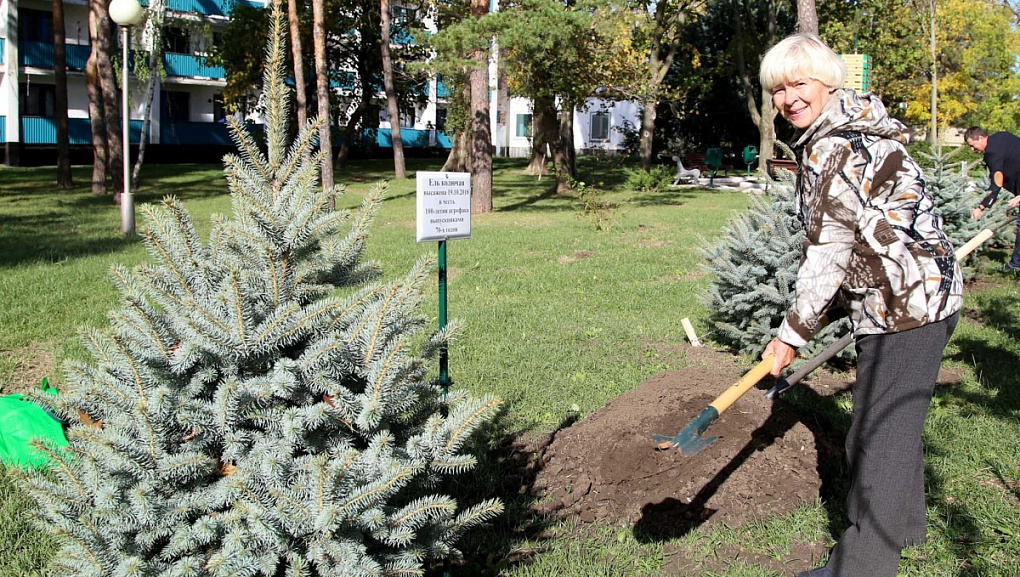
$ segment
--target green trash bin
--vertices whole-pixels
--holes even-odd
[[[723,152],[722,148],[710,148],[706,150],[705,165],[711,170],[710,181],[710,188],[714,188],[714,177],[716,173],[721,167],[723,163]]]
[[[755,161],[758,155],[758,151],[757,147],[753,145],[749,145],[743,149],[743,160],[747,167],[747,176],[750,176],[750,170],[751,166]]]

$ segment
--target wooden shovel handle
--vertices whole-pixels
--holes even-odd
[[[739,380],[716,398],[710,405],[715,408],[720,415],[749,390],[760,380],[770,373],[774,362],[774,357],[770,354],[749,371]]]

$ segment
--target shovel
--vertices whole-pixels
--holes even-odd
[[[702,433],[724,412],[759,381],[771,372],[773,357],[769,354],[739,380],[722,393],[675,436],[654,435],[653,439],[657,442],[657,449],[664,450],[677,447],[683,456],[691,456],[699,452],[714,441],[717,437],[702,438]],[[804,367],[786,379],[787,385],[777,392],[770,391],[773,397],[780,392],[791,386],[844,348],[853,338],[852,333],[845,336],[818,355]],[[954,252],[958,261],[994,235],[992,230],[986,228]]]

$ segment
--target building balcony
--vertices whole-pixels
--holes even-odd
[[[194,13],[210,16],[229,16],[232,8],[236,3],[244,3],[255,7],[262,8],[266,7],[266,2],[255,0],[169,0],[166,5],[169,10],[181,12]],[[146,0],[141,2],[143,6],[148,6],[148,1]]]
[[[21,139],[22,144],[45,145],[55,145],[57,141],[57,133],[56,118],[27,116],[20,119]],[[90,119],[85,118],[70,118],[68,122],[69,136],[69,144],[74,145],[91,145],[92,140]],[[138,143],[143,124],[141,120],[131,120],[129,130],[131,143]]]
[[[221,80],[225,78],[225,69],[220,66],[210,66],[206,64],[204,57],[195,55],[172,53],[164,53],[163,58],[163,64],[168,76],[175,77],[197,77]],[[19,42],[19,62],[21,66],[49,69],[54,68],[54,48],[52,44],[40,42]],[[68,70],[77,71],[84,71],[91,50],[89,45],[75,45],[67,44],[66,49],[66,61]],[[135,56],[133,52],[129,60],[129,66],[133,68]]]
[[[23,41],[19,43],[18,57],[20,66],[54,69],[54,47],[53,43]],[[65,59],[68,70],[80,71],[84,70],[91,51],[90,45],[83,45],[65,44]]]
[[[229,132],[229,127],[226,123],[218,122],[164,122],[160,122],[160,143],[164,145],[212,145],[233,146],[234,144]]]
[[[163,56],[163,62],[167,75],[171,76],[186,77],[198,77],[214,79],[225,79],[225,69],[220,66],[212,66],[206,65],[204,57],[192,55],[175,53],[165,53]]]

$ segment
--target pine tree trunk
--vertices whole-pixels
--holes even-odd
[[[470,172],[470,157],[469,152],[470,148],[471,136],[470,129],[465,129],[457,132],[454,136],[451,149],[445,162],[441,170],[443,172]]]
[[[815,0],[796,0],[798,20],[798,32],[806,34],[819,35],[819,23],[817,15]]]
[[[381,54],[383,69],[384,88],[387,102],[387,108],[390,119],[392,145],[394,164],[394,175],[397,180],[402,180],[406,178],[404,154],[401,132],[401,125],[394,79],[393,65],[390,53],[390,9],[389,0],[381,0]]]
[[[488,67],[488,53],[484,50],[477,50],[473,56],[475,67],[470,73],[470,87],[471,91],[470,104],[472,189],[471,194],[472,214],[484,214],[492,211],[492,143],[490,125]],[[472,16],[477,19],[484,17],[488,10],[488,2],[484,0],[471,0]]]
[[[641,117],[641,127],[639,147],[640,167],[647,172],[650,170],[652,164],[653,146],[655,123],[657,116],[657,104],[658,98],[654,91],[645,101]]]
[[[99,63],[98,31],[100,18],[98,14],[92,7],[96,0],[89,0],[89,32],[91,40],[91,49],[84,74],[86,88],[88,96],[88,105],[94,157],[91,184],[92,194],[107,194],[107,170],[109,165],[108,150],[109,144],[107,140],[105,110],[98,69]]]
[[[336,159],[338,165],[343,166],[348,158],[350,151],[350,144],[354,139],[356,135],[356,130],[367,110],[368,99],[361,98],[355,111],[352,113],[344,130]]]
[[[288,14],[289,30],[295,82],[295,102],[298,131],[303,130],[307,124],[307,101],[305,91],[305,75],[303,69],[303,55],[300,34],[297,6],[298,0],[288,0]]]
[[[319,132],[319,141],[320,150],[326,151],[321,156],[321,178],[323,189],[328,190],[334,186],[332,146],[331,136],[332,120],[330,110],[330,95],[328,69],[328,64],[326,58],[326,35],[324,27],[324,0],[313,0],[313,46],[315,63],[318,107],[318,115],[321,121]],[[333,208],[334,199],[330,197],[330,208]]]
[[[55,108],[57,131],[57,162],[58,172],[57,185],[62,188],[70,188],[73,184],[70,162],[68,115],[67,78],[63,0],[52,0],[55,86]]]
[[[548,156],[548,144],[555,143],[555,139],[550,137],[558,130],[555,123],[556,115],[554,99],[550,97],[539,97],[534,100],[533,107],[531,158],[525,174],[539,176],[548,174],[547,168]]]
[[[453,134],[452,145],[447,158],[441,170],[445,172],[470,172],[470,148],[472,129],[471,123],[467,121],[466,125]],[[463,106],[469,106],[471,101],[471,87],[469,79],[463,79],[466,80],[456,83],[457,89],[460,96],[458,101]]]
[[[108,158],[108,169],[112,176],[115,193],[115,202],[119,203],[120,195],[124,189],[123,175],[124,149],[122,134],[119,92],[110,56],[115,50],[115,45],[112,32],[113,25],[108,15],[107,7],[103,0],[90,0],[90,7],[95,11],[97,19],[97,28],[93,43],[93,51],[97,51],[97,68],[103,99]]]
[[[568,193],[573,190],[569,179],[577,179],[576,160],[573,142],[573,108],[564,103],[564,109],[560,115],[559,132],[556,144],[553,148],[557,183],[557,193]]]

